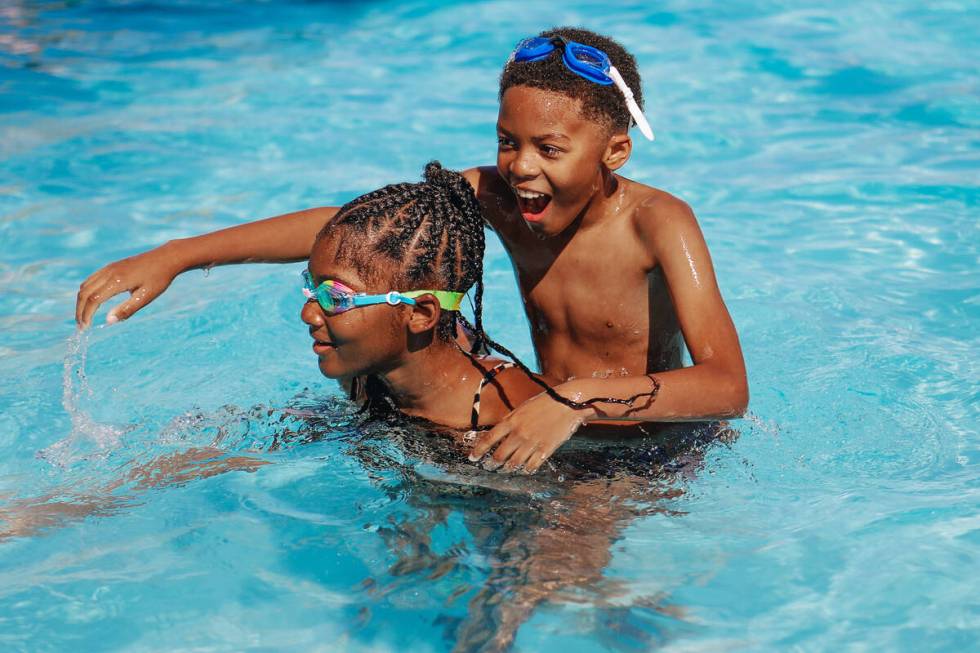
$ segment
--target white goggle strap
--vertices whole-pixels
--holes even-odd
[[[641,132],[648,140],[653,141],[655,137],[653,132],[649,124],[635,100],[633,93],[623,79],[621,75],[615,66],[610,66],[608,74],[624,97],[629,111]]]

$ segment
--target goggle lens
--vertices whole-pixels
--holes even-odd
[[[531,37],[519,43],[515,50],[514,59],[519,62],[530,61],[536,61],[547,57],[555,48],[551,39],[543,37]]]
[[[310,299],[316,299],[324,312],[330,315],[341,313],[353,307],[353,293],[335,287],[335,281],[329,279],[316,287],[311,276],[308,271],[303,271],[304,287],[305,295]]]
[[[579,63],[603,70],[607,69],[609,64],[608,58],[605,54],[590,46],[576,45],[569,44],[566,49],[575,60]]]

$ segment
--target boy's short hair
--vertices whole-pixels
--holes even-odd
[[[562,52],[558,48],[543,60],[524,62],[508,61],[500,77],[499,99],[508,88],[521,85],[559,93],[581,101],[585,117],[603,123],[613,130],[628,129],[632,119],[622,94],[615,85],[603,85],[592,82],[569,70],[562,61]],[[582,28],[559,27],[540,32],[541,37],[559,37],[594,47],[605,52],[633,92],[637,103],[642,109],[643,103],[640,77],[634,57],[622,46],[612,39]]]

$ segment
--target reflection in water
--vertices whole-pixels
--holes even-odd
[[[737,434],[718,424],[684,425],[657,437],[600,443],[573,439],[535,476],[490,472],[468,462],[458,438],[394,416],[368,418],[342,399],[313,404],[300,397],[295,405],[281,410],[228,408],[217,414],[188,414],[174,420],[158,436],[157,444],[184,444],[168,454],[132,458],[118,478],[87,489],[61,487],[35,499],[21,499],[0,508],[0,539],[27,535],[92,515],[107,515],[135,504],[141,493],[231,471],[253,471],[276,460],[278,452],[301,454],[304,444],[332,442],[360,464],[393,511],[378,508],[372,528],[383,541],[392,561],[383,574],[363,579],[362,587],[371,599],[351,628],[352,636],[371,622],[371,607],[390,602],[404,592],[445,598],[445,609],[437,620],[454,651],[507,651],[522,625],[540,604],[587,604],[597,638],[615,635],[609,646],[621,650],[648,650],[656,645],[665,623],[684,619],[684,611],[664,596],[635,596],[627,584],[603,576],[612,556],[612,547],[636,517],[659,514],[681,516],[667,505],[683,494],[682,480],[692,478],[702,464],[706,450],[716,442],[730,443]]]

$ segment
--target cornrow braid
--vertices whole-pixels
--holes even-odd
[[[336,256],[384,284],[394,284],[404,291],[426,288],[465,292],[474,287],[474,326],[459,312],[445,311],[436,333],[445,340],[453,339],[460,325],[472,334],[471,356],[485,346],[509,358],[554,400],[575,409],[589,408],[600,402],[631,405],[643,395],[655,399],[660,384],[652,377],[653,391],[625,399],[596,397],[582,402],[565,398],[537,376],[512,352],[489,337],[483,327],[483,259],[485,248],[484,223],[480,206],[472,186],[460,173],[442,168],[438,161],[426,164],[422,183],[403,183],[389,185],[361,196],[344,205],[319,233],[317,240],[327,237],[336,238],[339,244]]]
[[[445,169],[436,161],[426,166],[422,183],[393,184],[366,194],[344,205],[333,219],[321,231],[318,237],[340,236],[337,257],[378,278],[406,290],[428,288],[465,292],[475,285],[475,303],[482,308],[482,260],[485,248],[485,237],[481,210],[472,188],[461,174]],[[447,313],[446,319],[440,322],[439,335],[447,340],[455,334],[456,316]],[[478,311],[477,324],[482,332],[482,316]],[[482,346],[480,338],[473,345]]]

